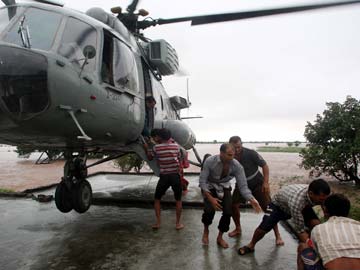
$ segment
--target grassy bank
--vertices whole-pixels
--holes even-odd
[[[0,193],[10,193],[14,192],[14,190],[0,188]]]
[[[260,146],[259,148],[258,146],[256,150],[259,152],[276,152],[293,153],[299,153],[303,147],[288,147],[270,146]]]

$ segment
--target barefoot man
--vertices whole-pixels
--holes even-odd
[[[234,146],[235,152],[235,159],[243,166],[247,181],[248,187],[260,205],[263,211],[266,211],[267,205],[271,202],[269,183],[269,168],[265,160],[254,150],[243,147],[241,139],[239,136],[232,136],[228,141]],[[239,210],[240,204],[245,202],[240,193],[237,187],[235,187],[232,199],[232,215],[235,225],[235,229],[229,233],[229,237],[237,237],[241,235],[240,212]],[[273,229],[274,230],[276,245],[283,245],[284,243],[280,235],[279,230],[276,224]],[[262,174],[259,170],[260,166],[262,169]]]
[[[161,224],[161,199],[170,186],[172,187],[176,203],[176,230],[184,229],[184,225],[180,221],[182,209],[182,203],[181,199],[182,191],[180,176],[180,148],[171,138],[171,132],[167,129],[163,128],[163,129],[158,130],[153,134],[156,143],[151,151],[148,150],[148,146],[144,144],[144,147],[147,152],[148,159],[151,160],[155,157],[160,167],[160,178],[157,184],[155,194],[154,206],[156,218],[156,223],[151,227],[154,229],[159,229]]]
[[[229,248],[228,243],[223,238],[223,233],[226,233],[229,229],[232,213],[232,208],[231,185],[230,180],[235,177],[240,193],[246,200],[250,202],[252,206],[257,212],[261,212],[261,207],[248,188],[243,168],[239,162],[233,158],[235,153],[233,146],[230,144],[226,143],[221,145],[220,150],[220,154],[207,158],[203,165],[203,169],[200,175],[199,183],[204,199],[204,212],[202,216],[202,221],[204,225],[204,230],[202,240],[204,245],[209,245],[209,226],[212,222],[215,214],[215,210],[222,210],[222,216],[218,226],[219,232],[217,238],[217,244],[224,248]]]

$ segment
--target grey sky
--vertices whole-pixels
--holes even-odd
[[[182,116],[192,116],[203,115],[203,119],[188,120],[188,123],[195,132],[199,140],[227,140],[231,135],[238,134],[246,141],[255,140],[284,140],[288,141],[303,140],[304,127],[307,121],[313,121],[318,113],[322,113],[326,102],[333,101],[343,102],[348,94],[358,99],[360,95],[360,36],[357,29],[360,24],[360,4],[352,6],[248,20],[191,27],[189,22],[154,27],[145,31],[145,35],[153,39],[166,39],[177,51],[183,68],[189,73],[190,95],[192,106],[190,110],[182,112]],[[138,7],[148,10],[153,18],[167,18],[255,9],[261,7],[275,7],[306,3],[305,1],[202,0],[142,0]],[[117,1],[67,0],[66,6],[84,11],[97,5],[108,11],[112,6],[121,5],[125,8],[130,1]],[[172,77],[164,78],[164,84],[170,95],[181,95],[186,97],[186,77]],[[307,1],[311,3],[320,1]]]

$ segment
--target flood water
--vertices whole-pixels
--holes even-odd
[[[39,186],[43,186],[58,183],[63,175],[64,160],[55,161],[49,164],[43,164],[39,165],[35,164],[41,153],[34,153],[27,159],[21,158],[13,151],[17,148],[9,146],[2,146],[0,149],[0,169],[2,173],[0,175],[0,188],[4,189],[8,189],[16,191],[21,191]],[[260,153],[267,162],[270,168],[270,180],[272,189],[277,190],[279,185],[296,181],[307,181],[309,172],[298,167],[301,161],[298,153],[273,153],[265,152]],[[214,154],[219,154],[220,144],[197,144],[196,148],[201,158],[207,153]],[[89,174],[101,171],[110,172],[120,172],[119,168],[116,167],[112,161],[89,168]],[[255,149],[260,146],[265,146],[265,143],[244,143],[244,147]],[[199,172],[199,168],[195,166],[191,166],[185,171],[190,172]],[[189,154],[189,160],[197,161],[194,154],[190,149]],[[275,143],[268,146],[286,146],[286,144]],[[146,164],[141,171],[150,171]],[[94,160],[89,160],[88,163],[94,162]]]

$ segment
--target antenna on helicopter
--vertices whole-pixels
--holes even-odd
[[[187,101],[190,108],[191,104],[189,97],[189,78],[187,78]]]
[[[186,86],[187,88],[187,104],[188,111],[189,113],[189,108],[191,105],[189,94],[189,78],[187,78]],[[193,119],[204,118],[201,116],[188,116],[186,117],[181,117],[182,120],[189,119]]]

